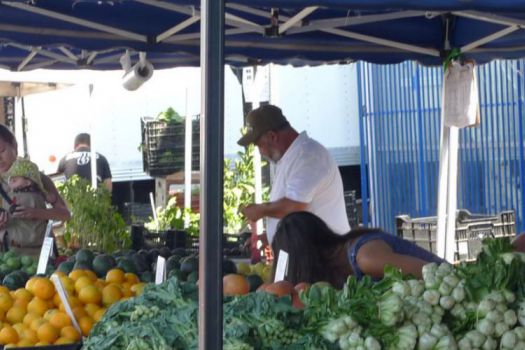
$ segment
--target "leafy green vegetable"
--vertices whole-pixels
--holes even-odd
[[[194,284],[180,283],[174,278],[161,285],[147,285],[143,294],[136,298],[114,304],[105,314],[101,322],[96,324],[90,335],[84,343],[84,349],[127,349],[131,348],[144,349],[189,349],[197,347],[197,323],[196,325],[198,306],[197,301],[197,289]],[[156,307],[157,312],[153,318],[141,318],[132,320],[132,316],[136,313],[137,307],[149,309]]]
[[[484,240],[482,252],[479,254],[475,263],[462,263],[458,268],[458,272],[461,277],[465,278],[467,282],[465,288],[467,293],[472,300],[478,302],[492,290],[510,290],[516,292],[518,298],[521,299],[525,297],[525,263],[521,257],[522,253],[513,253],[513,247],[508,237]]]
[[[142,295],[136,298],[114,304],[106,313],[101,321],[97,323],[84,343],[84,350],[114,350],[135,348],[148,349],[196,349],[198,336],[197,319],[198,304],[197,299],[197,287],[193,284],[179,281],[175,278],[171,278],[161,285],[148,285]],[[277,298],[269,293],[253,293],[240,297],[229,297],[224,300],[224,349],[328,349],[333,347],[319,335],[305,331],[303,327],[304,321],[303,314],[292,306],[290,297]]]
[[[65,224],[65,229],[64,234],[66,241],[77,240],[82,248],[88,248],[95,249],[111,253],[116,250],[129,247],[131,243],[131,239],[125,221],[112,204],[110,192],[103,186],[93,189],[90,182],[75,175],[62,184],[57,184],[57,189],[66,202],[72,214],[71,218]]]
[[[257,292],[242,296],[224,298],[223,348],[232,350],[263,349],[295,350],[304,349],[388,349],[422,349],[443,350],[466,349],[525,349],[525,299],[523,295],[525,255],[509,251],[509,243],[487,241],[478,262],[456,266],[446,263],[425,265],[422,272],[423,281],[403,276],[399,270],[392,267],[385,268],[385,277],[379,282],[366,277],[359,280],[350,276],[340,291],[323,282],[318,282],[299,293],[305,309],[295,309],[289,296],[278,298],[265,292]],[[141,297],[118,303],[110,308],[85,342],[85,349],[197,349],[197,295],[195,285],[171,279],[162,285],[148,286]]]
[[[184,117],[182,116],[171,107],[170,107],[165,111],[163,111],[158,114],[157,118],[159,121],[163,121],[167,123],[183,123],[184,121]]]

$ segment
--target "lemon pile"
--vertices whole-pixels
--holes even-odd
[[[0,344],[7,348],[64,344],[69,344],[79,342],[83,336],[87,336],[94,324],[100,320],[107,308],[115,302],[133,297],[141,294],[145,284],[139,281],[138,276],[116,268],[108,271],[104,279],[98,279],[95,273],[89,270],[74,270],[68,275],[60,271],[54,272],[60,279],[68,297],[68,301],[80,329],[75,328],[58,294],[52,281],[46,277],[33,277],[27,281],[25,287],[12,291],[0,285]]]

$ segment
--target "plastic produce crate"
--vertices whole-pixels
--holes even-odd
[[[467,210],[461,209],[457,211],[456,222],[456,233],[455,262],[475,260],[482,247],[482,239],[487,238],[510,237],[516,236],[516,228],[515,215],[514,211],[504,211],[496,215],[488,215],[472,214]],[[396,221],[397,235],[407,240],[414,242],[419,246],[429,251],[436,253],[437,249],[436,243],[437,221],[437,216],[430,217],[412,218],[407,215],[401,215],[396,217]]]
[[[142,140],[143,168],[150,176],[164,176],[184,169],[185,154],[185,123],[180,123],[159,121],[149,117],[143,117],[141,120]],[[200,166],[199,154],[200,136],[200,129],[199,116],[194,116],[192,122],[192,170],[198,170]]]

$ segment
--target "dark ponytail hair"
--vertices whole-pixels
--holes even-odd
[[[11,146],[15,149],[15,152],[17,149],[17,143],[16,139],[14,135],[8,127],[3,124],[0,124],[0,139]]]
[[[320,281],[327,281],[338,288],[346,281],[347,276],[340,276],[333,260],[336,248],[352,240],[365,234],[382,231],[376,228],[361,228],[353,230],[343,235],[338,234],[331,230],[325,222],[317,216],[309,212],[294,212],[281,219],[272,242],[272,248],[276,261],[280,250],[286,251],[289,255],[287,280],[295,285],[300,282],[314,283]],[[275,275],[276,262],[273,267]]]

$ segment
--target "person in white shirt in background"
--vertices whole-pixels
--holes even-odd
[[[280,108],[272,105],[265,105],[251,111],[246,118],[246,132],[237,143],[243,147],[253,143],[258,147],[262,156],[276,165],[275,175],[272,181],[269,203],[251,204],[241,208],[241,212],[248,220],[255,222],[263,218],[267,218],[266,227],[268,242],[271,243],[280,219],[293,212],[308,211],[320,217],[335,232],[342,235],[350,231],[345,205],[343,183],[337,164],[326,148],[308,136],[306,131],[299,133],[290,125]]]

